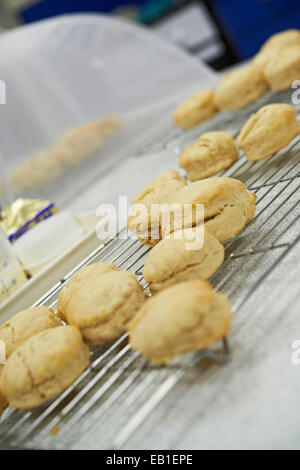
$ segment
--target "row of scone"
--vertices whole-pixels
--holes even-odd
[[[88,122],[78,127],[73,128],[65,132],[54,142],[49,147],[38,153],[30,157],[19,166],[8,176],[13,190],[16,194],[25,191],[38,189],[44,185],[58,178],[69,169],[87,159],[102,148],[108,138],[114,134],[121,127],[122,123],[121,118],[117,115],[110,115],[98,120]]]
[[[8,404],[21,409],[34,407],[64,391],[78,378],[89,364],[90,347],[116,339],[128,330],[131,348],[140,352],[154,364],[165,364],[177,355],[207,348],[213,343],[225,337],[231,327],[232,314],[230,302],[225,295],[218,293],[205,281],[218,269],[224,258],[224,249],[221,243],[233,237],[242,230],[255,214],[255,195],[246,190],[241,182],[228,178],[213,178],[188,185],[176,172],[165,172],[139,194],[149,205],[154,200],[160,203],[168,202],[171,195],[183,204],[189,203],[193,206],[204,203],[204,219],[198,220],[196,211],[189,229],[183,227],[179,239],[177,230],[161,241],[148,239],[146,243],[157,244],[151,251],[146,261],[143,273],[153,295],[148,300],[135,274],[118,269],[114,264],[98,263],[86,267],[74,275],[58,296],[57,314],[45,307],[33,308],[18,314],[0,328],[0,339],[6,344],[7,362],[0,372],[0,407],[4,409]],[[190,250],[186,250],[186,244],[202,225],[204,229],[204,242]]]
[[[264,94],[268,89],[275,90],[283,90],[289,88],[295,80],[300,80],[300,31],[295,29],[282,32],[273,36],[266,42],[250,64],[232,71],[225,75],[218,85],[216,91],[207,89],[202,90],[195,94],[187,101],[179,106],[175,112],[173,118],[176,124],[183,129],[189,129],[198,125],[202,122],[213,117],[219,111],[232,111],[243,107],[254,101]]]
[[[74,276],[61,293],[58,306],[58,315],[46,307],[37,307],[21,312],[13,317],[0,328],[0,339],[5,342],[7,351],[7,361],[0,371],[0,415],[7,405],[20,409],[32,408],[68,389],[88,366],[90,354],[89,345],[96,345],[116,338],[128,330],[130,343],[133,349],[139,351],[154,364],[165,364],[177,355],[197,350],[202,350],[226,336],[230,328],[232,316],[231,305],[225,295],[216,293],[207,282],[199,280],[184,282],[168,288],[145,301],[145,294],[133,273],[118,270],[114,265],[99,263],[87,267]],[[68,326],[62,325],[61,318],[65,320]]]
[[[297,119],[297,115],[295,110],[291,105],[285,104],[272,104],[264,107],[250,117],[241,130],[237,140],[237,144],[243,151],[249,161],[257,161],[271,156],[289,144],[296,136],[300,134],[300,124]],[[202,135],[193,143],[184,149],[180,155],[179,166],[186,170],[189,181],[195,181],[215,175],[228,168],[235,163],[239,156],[239,152],[231,135],[225,131],[215,131],[206,133]]]
[[[111,341],[128,331],[131,346],[155,364],[163,364],[173,359],[176,355],[207,348],[214,342],[224,338],[230,329],[232,315],[230,303],[224,294],[216,293],[206,281],[218,268],[224,259],[224,249],[220,242],[232,238],[253,218],[255,210],[255,196],[236,180],[225,178],[214,178],[189,185],[175,172],[168,172],[161,175],[145,190],[141,192],[145,198],[153,196],[160,202],[166,201],[168,195],[185,190],[182,201],[193,201],[196,205],[200,200],[205,205],[206,217],[204,223],[204,243],[186,251],[186,243],[192,239],[191,235],[203,221],[194,220],[195,226],[183,230],[179,239],[174,234],[158,243],[146,260],[144,274],[153,296],[147,300],[144,291],[133,273],[119,270],[114,264],[98,263],[86,267],[77,273],[61,291],[58,298],[57,315],[46,307],[33,308],[16,315],[0,328],[0,340],[6,344],[7,362],[0,372],[0,407],[4,409],[8,404],[17,408],[32,408],[62,392],[75,381],[89,364],[89,347]]]

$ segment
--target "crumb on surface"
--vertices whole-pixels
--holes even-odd
[[[51,429],[50,434],[52,436],[56,436],[59,432],[59,426],[55,426]]]

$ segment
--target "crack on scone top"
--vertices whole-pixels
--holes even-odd
[[[40,392],[39,388],[48,382],[54,379],[55,377],[56,376],[52,375],[48,377],[44,380],[38,383],[35,382],[30,366],[29,366],[25,357],[19,349],[17,353],[23,364],[29,379],[31,386],[31,390],[29,390],[22,394],[21,395],[25,396],[29,393],[33,390],[37,392],[40,398],[40,399],[44,399],[45,395],[44,394]],[[36,354],[31,345],[30,350],[33,355]]]
[[[190,228],[195,228],[215,219],[220,216],[227,207],[236,207],[236,204],[226,204],[222,207],[221,207],[217,213],[211,216],[205,217],[202,220],[198,221],[193,221],[189,224],[186,226],[181,227],[181,231]],[[172,227],[170,231],[169,230],[168,235],[172,234],[178,230],[178,227]],[[161,223],[159,229],[160,236],[160,240],[164,238]]]
[[[12,344],[16,346],[16,342],[15,340],[16,336],[15,329],[11,324],[9,324],[11,331],[11,340]]]
[[[204,219],[204,223],[211,221],[215,219],[221,215],[227,207],[234,207],[237,205],[233,204],[225,204],[217,213],[212,216],[206,217]],[[197,225],[196,223],[195,226]]]
[[[201,260],[200,260],[196,263],[191,263],[187,264],[181,269],[174,272],[168,276],[156,281],[157,280],[151,281],[149,282],[150,286],[162,284],[172,279],[172,277],[176,276],[193,267],[195,267],[201,265],[211,253],[214,257],[214,255],[218,255],[218,252],[209,252],[204,255]]]
[[[236,204],[225,204],[225,205],[221,207],[217,213],[213,215],[208,217],[204,217],[204,220],[196,221],[192,222],[190,225],[181,227],[183,230],[189,228],[195,228],[201,225],[202,224],[213,220],[220,216],[227,207],[236,207]],[[164,232],[161,222],[160,222],[157,227],[159,236],[157,240],[157,242],[165,237]],[[152,240],[151,235],[151,220],[148,225],[148,229],[146,233],[148,237],[141,238],[145,241],[149,242]],[[177,227],[172,227],[170,231],[167,233],[170,235],[175,232],[179,228]]]
[[[201,260],[196,263],[190,263],[188,264],[183,268],[174,272],[168,276],[161,279],[157,281],[151,281],[149,282],[150,286],[152,285],[164,283],[170,280],[175,276],[182,273],[190,268],[195,267],[199,265],[204,262],[208,255],[207,253]]]
[[[28,376],[31,386],[31,388],[35,388],[35,384],[33,376],[30,369],[24,356],[20,350],[19,351],[18,349],[17,354],[23,364],[24,367]]]
[[[114,318],[118,315],[119,311],[124,307],[124,305],[129,303],[131,299],[131,298],[135,293],[134,289],[132,289],[132,290],[125,298],[120,301],[118,305],[112,313],[107,317],[103,319],[99,319],[92,324],[92,325],[80,328],[81,331],[92,331],[103,325],[103,326],[113,322]],[[123,323],[125,327],[128,320]]]

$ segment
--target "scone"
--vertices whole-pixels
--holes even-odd
[[[190,129],[211,118],[216,114],[216,108],[214,102],[214,91],[209,89],[205,89],[198,92],[193,95],[185,102],[178,107],[173,115],[173,119],[176,124],[181,128],[185,130]]]
[[[215,92],[215,104],[218,109],[222,111],[233,111],[242,108],[262,96],[268,90],[268,85],[260,68],[254,64],[250,64],[227,73],[220,82]]]
[[[75,327],[69,326],[61,326],[40,333],[29,339],[10,356],[1,376],[0,386],[3,394],[8,401],[9,405],[21,409],[32,408],[57,395],[66,389],[79,377],[89,364],[90,350],[83,342],[80,332]]]
[[[300,80],[300,43],[296,46],[292,46],[285,49],[280,49],[276,54],[272,54],[266,62],[263,69],[264,75],[271,89],[275,91],[288,89],[295,80]]]
[[[176,232],[172,234],[171,238],[160,241],[150,252],[146,260],[143,270],[143,275],[150,288],[152,294],[179,282],[198,279],[205,280],[210,278],[220,266],[224,259],[224,247],[208,230],[200,231],[198,227]]]
[[[99,120],[86,123],[80,126],[67,131],[54,142],[50,147],[46,148],[41,152],[30,157],[12,172],[9,176],[11,185],[15,193],[21,193],[24,191],[38,189],[62,175],[67,169],[79,163],[89,157],[103,146],[108,138],[112,135],[121,127],[122,123],[121,118],[116,115],[109,115]]]
[[[232,137],[227,131],[217,131],[213,132],[205,133],[194,142],[182,151],[178,165],[186,170],[188,179],[191,181],[195,181],[213,176],[229,167],[237,160],[239,153]]]
[[[253,58],[253,63],[258,66],[264,75],[269,87],[273,90],[283,90],[289,88],[294,81],[300,79],[300,30],[292,29],[274,35],[264,44],[257,55]]]
[[[237,139],[237,143],[244,152],[248,160],[253,161],[257,161],[271,156],[286,146],[294,138],[300,133],[300,124],[297,120],[296,110],[291,106],[286,104],[271,104],[262,108],[255,114],[253,114],[243,127]]]
[[[8,321],[0,327],[0,341],[5,342],[6,356],[7,361],[13,352],[21,346],[28,339],[37,334],[48,329],[54,328],[62,325],[62,324],[58,316],[50,309],[44,306],[39,307],[30,308],[15,315]],[[0,394],[0,414],[7,405],[7,400]],[[5,367],[4,365],[0,365],[0,377]]]
[[[161,217],[162,221],[167,220],[167,223],[162,222],[161,227],[162,238],[166,238],[171,233],[180,229],[194,227],[204,223],[206,228],[222,243],[232,239],[254,218],[256,206],[256,195],[247,190],[241,181],[232,178],[224,177],[213,177],[192,183],[179,190],[170,202],[171,207],[174,206],[181,208],[181,211],[171,211],[169,218],[163,213]]]
[[[4,342],[6,346],[6,359],[8,359],[12,353],[22,345],[26,341],[33,336],[45,330],[57,327],[62,325],[60,318],[55,314],[53,310],[45,306],[41,306],[28,309],[20,312],[12,317],[4,324],[0,328],[0,340]]]
[[[176,284],[160,292],[147,300],[137,315],[129,325],[129,341],[132,349],[138,351],[154,364],[166,364],[176,356],[198,350],[205,350],[213,343],[225,337],[230,330],[232,318],[232,314],[230,302],[224,294],[215,293],[209,283],[199,280]]]
[[[145,294],[135,275],[129,272],[120,270],[112,264],[98,263],[82,269],[79,273],[74,276],[62,290],[59,295],[58,302],[58,315],[70,325],[76,326],[80,331],[85,341],[91,345],[97,345],[115,339],[125,332],[127,324],[137,312],[141,305],[145,299]]]
[[[287,51],[289,47],[298,46],[300,47],[300,30],[296,29],[289,29],[276,34],[270,37],[263,45],[260,50],[256,55],[253,60],[255,64],[261,67],[264,67],[270,58],[272,56],[277,57],[277,51],[281,49]]]
[[[159,229],[159,215],[154,210],[155,205],[167,204],[169,200],[178,190],[186,185],[185,179],[181,177],[177,171],[166,171],[157,176],[153,182],[144,187],[133,200],[131,204],[131,215],[129,215],[127,222],[127,228],[136,235],[139,240],[144,244],[153,246],[159,241],[160,237],[156,233]],[[140,211],[140,206],[143,210],[142,214]],[[132,212],[136,210],[135,214]]]
[[[95,278],[99,278],[103,275],[117,269],[115,265],[110,263],[95,263],[87,266],[82,269],[75,274],[71,279],[63,288],[60,292],[58,296],[57,313],[61,319],[65,322],[67,322],[67,314],[69,303],[72,299],[74,294],[86,284],[90,279]]]

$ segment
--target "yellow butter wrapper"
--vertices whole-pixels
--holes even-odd
[[[1,211],[1,225],[8,238],[12,243],[31,228],[43,220],[48,218],[59,211],[53,202],[31,199],[25,199],[19,198]]]

